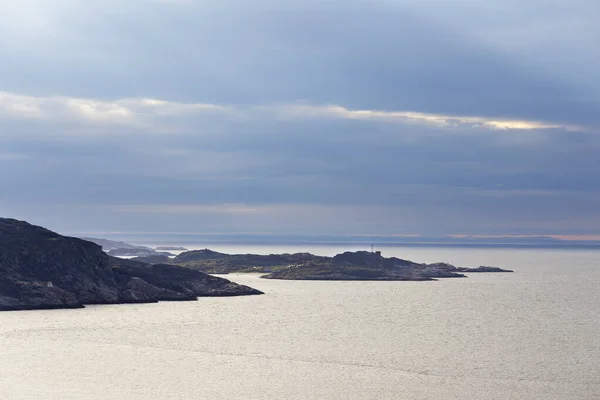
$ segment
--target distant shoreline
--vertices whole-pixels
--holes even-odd
[[[377,247],[419,247],[442,248],[496,248],[519,249],[579,249],[600,250],[600,243],[596,244],[588,244],[572,243],[574,244],[554,243],[550,244],[534,243],[519,244],[511,243],[438,243],[420,242],[410,243],[370,242],[326,241],[257,241],[209,240],[187,241],[155,241],[151,242],[138,240],[130,240],[127,242],[138,245],[164,245],[176,243],[191,247],[210,245],[228,245],[251,246],[303,246],[307,245],[316,246],[346,246],[370,248],[371,244]]]
[[[95,241],[105,248],[117,248],[138,247],[142,246],[146,249],[162,250],[171,249],[178,251],[186,249],[216,245],[251,246],[337,246],[370,249],[372,245],[376,247],[477,248],[546,249],[600,249],[600,240],[588,239],[566,240],[548,236],[520,237],[503,236],[499,237],[473,237],[429,236],[401,237],[381,235],[366,235],[290,234],[243,234],[177,233],[169,233],[115,232],[101,240],[87,237],[81,237],[85,240]]]

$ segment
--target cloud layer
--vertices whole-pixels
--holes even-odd
[[[287,2],[226,0],[221,2],[138,0],[127,1],[7,0],[0,5],[0,164],[0,208],[3,214],[29,219],[66,231],[302,232],[306,233],[391,234],[600,234],[600,165],[600,85],[594,77],[599,66],[597,2],[580,0],[565,6],[543,2],[500,1],[437,3],[410,1]]]

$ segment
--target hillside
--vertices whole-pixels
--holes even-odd
[[[198,250],[185,252],[172,259],[171,263],[202,271],[208,273],[254,272],[270,272],[270,270],[285,267],[289,265],[306,263],[311,262],[325,262],[329,259],[328,257],[316,256],[309,253],[281,254],[262,255],[252,254],[236,254],[232,255],[213,251],[208,249]]]

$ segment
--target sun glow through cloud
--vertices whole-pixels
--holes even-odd
[[[233,116],[239,115],[268,114],[262,118],[271,116],[287,118],[308,119],[330,118],[348,120],[378,121],[388,123],[419,123],[430,124],[441,128],[462,125],[492,129],[518,130],[561,129],[569,131],[586,131],[584,127],[564,124],[482,117],[446,115],[408,111],[355,110],[338,105],[295,105],[291,104],[256,106],[232,106],[204,103],[185,103],[149,98],[128,98],[113,100],[107,100],[61,97],[38,97],[4,92],[0,92],[0,112],[8,116],[26,119],[31,118],[64,119],[76,118],[86,120],[92,123],[129,124],[147,122],[151,119],[208,113],[229,113]]]

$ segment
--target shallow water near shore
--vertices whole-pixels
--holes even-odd
[[[257,275],[229,274],[226,278],[263,290],[267,295],[230,298],[202,298],[195,302],[105,306],[91,306],[85,309],[0,313],[0,400],[33,399],[314,399],[600,399],[600,279],[600,251],[576,250],[428,248],[381,248],[384,256],[396,256],[420,262],[446,261],[459,266],[491,265],[516,270],[514,274],[470,274],[468,279],[448,279],[435,282],[331,282],[262,280]],[[269,253],[304,251],[330,256],[347,248],[284,246],[230,246],[217,251]]]

